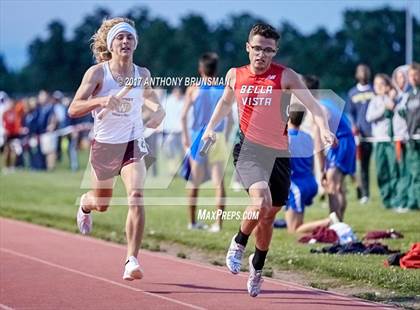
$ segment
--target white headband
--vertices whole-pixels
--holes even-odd
[[[129,24],[125,22],[121,22],[113,26],[109,31],[107,35],[107,41],[106,39],[107,47],[108,51],[111,51],[111,48],[112,42],[117,35],[119,33],[125,31],[133,35],[135,41],[135,45],[134,50],[137,46],[137,34],[135,29]]]

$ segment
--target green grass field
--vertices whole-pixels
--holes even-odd
[[[325,277],[336,279],[341,285],[352,283],[356,285],[389,289],[399,296],[418,297],[420,290],[420,270],[402,270],[398,268],[385,268],[383,264],[385,256],[371,256],[352,255],[340,256],[309,253],[311,246],[299,244],[296,237],[289,235],[283,230],[276,230],[268,257],[267,269],[298,270],[309,272],[318,279]],[[84,190],[80,188],[83,172],[75,173],[68,171],[65,162],[52,173],[39,173],[23,171],[1,176],[1,199],[0,216],[14,218],[69,231],[76,232],[75,215],[77,209],[76,200]],[[180,205],[169,205],[168,201],[184,201],[185,183],[179,179],[175,179],[168,189],[151,189],[144,192],[148,200],[154,202],[165,197],[166,205],[161,207],[155,203],[146,206],[146,222],[145,247],[153,247],[158,245],[160,241],[167,241],[185,245],[191,251],[202,250],[214,255],[223,255],[232,236],[238,229],[239,221],[235,220],[225,222],[224,230],[218,234],[187,230],[187,207]],[[412,212],[404,214],[398,214],[380,207],[376,186],[372,184],[373,194],[370,203],[363,207],[356,202],[354,186],[349,183],[348,190],[349,204],[345,219],[361,238],[367,230],[373,230],[394,228],[404,234],[404,239],[384,241],[393,249],[407,250],[413,242],[420,241],[420,212]],[[94,236],[117,242],[124,242],[124,228],[126,208],[122,206],[114,206],[106,213],[94,215]],[[306,211],[306,220],[312,220],[326,217],[327,211],[318,201]],[[120,180],[114,194],[119,197],[125,197]],[[244,192],[235,193],[228,189],[228,197],[246,197]],[[202,195],[210,198],[213,194],[213,190],[203,190]],[[228,206],[227,210],[244,210],[239,206]],[[86,153],[83,160],[86,164]],[[253,248],[249,245],[248,252]]]

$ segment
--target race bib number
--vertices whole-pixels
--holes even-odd
[[[148,153],[147,145],[144,139],[145,138],[140,138],[139,140],[138,138],[138,143],[140,151],[143,153]]]

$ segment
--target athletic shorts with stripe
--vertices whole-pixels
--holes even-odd
[[[285,206],[288,198],[290,183],[290,154],[288,150],[283,151],[270,148],[254,143],[244,138],[243,134],[240,134],[240,141],[234,146],[233,153],[234,164],[236,169],[237,174],[244,188],[248,191],[252,184],[263,181],[267,182],[269,186],[271,194],[273,206],[280,207]]]
[[[140,160],[148,153],[147,146],[143,138],[137,140],[133,140],[126,143],[114,144],[103,143],[93,140],[91,145],[90,160],[93,169],[98,180],[106,180],[119,175],[123,167],[129,164]]]
[[[313,202],[313,198],[317,195],[318,189],[318,185],[313,175],[308,176],[296,178],[292,178],[291,183],[288,200],[286,206],[286,210],[290,209],[297,213],[304,213],[306,206],[310,206]]]

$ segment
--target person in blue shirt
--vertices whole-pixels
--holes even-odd
[[[39,107],[35,97],[32,97],[27,100],[27,104],[26,111],[23,121],[23,125],[26,129],[26,138],[27,144],[26,150],[29,156],[29,165],[30,169],[36,170],[37,169],[41,169],[42,165],[42,160],[38,153],[38,141],[37,137],[38,131],[38,121]]]
[[[321,99],[320,102],[328,118],[329,127],[333,130],[335,130],[335,134],[338,140],[338,145],[334,147],[329,147],[326,151],[325,160],[321,160],[322,184],[328,194],[330,212],[335,212],[339,220],[342,222],[347,203],[344,182],[345,175],[354,175],[356,168],[356,146],[352,130],[352,126],[349,119],[338,106],[338,105],[331,100],[327,99]],[[319,87],[319,80],[316,76],[304,76],[304,80],[307,87],[315,92]],[[323,152],[318,153],[322,159]],[[313,95],[318,98],[318,93]]]
[[[205,53],[200,57],[198,68],[200,75],[205,83],[188,87],[185,96],[185,102],[181,116],[182,124],[182,138],[184,149],[189,155],[189,160],[191,167],[191,176],[189,180],[193,186],[188,189],[190,213],[188,229],[202,229],[206,226],[197,221],[195,215],[199,186],[206,179],[207,169],[207,165],[209,167],[212,180],[216,190],[216,207],[220,213],[224,211],[224,205],[225,189],[223,180],[224,168],[227,161],[227,149],[226,140],[224,132],[227,128],[225,120],[222,121],[216,126],[215,131],[218,136],[207,157],[203,157],[199,154],[202,144],[202,136],[209,122],[217,103],[224,92],[224,86],[215,84],[212,80],[216,77],[218,64],[218,56],[214,53]],[[209,229],[210,232],[219,232],[222,227],[222,217],[218,216],[217,221]],[[190,108],[192,108],[192,124],[190,129],[188,125],[189,122],[188,117]]]
[[[355,77],[357,81],[357,84],[349,90],[346,105],[346,111],[352,120],[353,126],[353,133],[361,139],[358,145],[358,155],[360,162],[360,174],[358,190],[358,197],[362,205],[368,202],[370,194],[369,187],[369,174],[370,158],[373,150],[372,143],[362,140],[371,137],[371,127],[370,123],[366,121],[366,112],[370,101],[375,95],[373,87],[369,82],[371,77],[370,69],[367,65],[359,64],[356,69]]]
[[[304,117],[304,107],[299,104],[293,104],[290,108],[289,115],[288,130],[289,148],[291,155],[291,182],[288,200],[286,206],[286,220],[288,231],[293,232],[297,230],[303,223],[305,207],[311,205],[313,199],[316,195],[318,191],[318,186],[314,174],[314,158],[313,154],[314,150],[314,142],[310,135],[299,129]]]
[[[304,223],[304,216],[305,208],[311,205],[318,191],[318,186],[314,174],[314,142],[311,135],[300,129],[306,111],[303,105],[294,103],[290,107],[289,112],[288,131],[289,149],[291,157],[291,182],[288,199],[286,204],[285,223],[289,233],[310,233],[319,226],[328,227],[332,224],[339,221],[335,213],[331,213],[327,218],[315,221]],[[275,221],[274,226],[278,228],[282,227],[283,220],[279,219]]]

